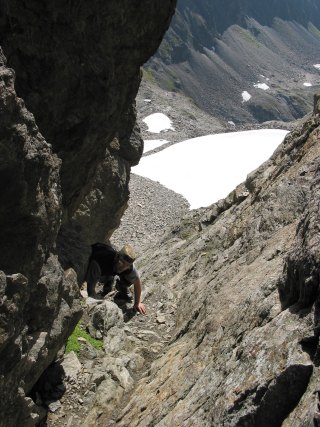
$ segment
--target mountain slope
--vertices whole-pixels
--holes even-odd
[[[319,142],[320,121],[319,113],[286,137],[272,157],[253,173],[225,199],[206,209],[192,211],[167,232],[166,236],[146,252],[139,262],[146,288],[146,304],[162,291],[161,307],[168,318],[173,311],[169,301],[175,301],[175,326],[169,346],[151,366],[144,379],[140,380],[128,404],[117,418],[117,426],[199,427],[208,426],[241,427],[294,427],[315,425],[317,417],[319,365],[319,176],[320,147]],[[105,426],[106,414],[98,425]]]
[[[202,0],[195,2],[183,0],[178,3],[178,8],[169,30],[157,54],[148,64],[149,70],[162,87],[180,91],[194,100],[197,105],[213,116],[238,123],[261,122],[274,119],[288,121],[301,117],[311,110],[313,89],[320,84],[320,72],[314,65],[320,63],[320,11],[317,2],[288,1],[267,3],[250,1],[228,2],[228,7],[221,1],[210,2]],[[241,95],[245,90],[252,96],[246,102]],[[304,82],[313,86],[305,86]]]

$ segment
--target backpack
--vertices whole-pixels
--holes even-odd
[[[117,252],[116,248],[112,245],[110,241],[108,241],[105,243],[98,242],[91,245],[91,254],[90,258],[95,258],[93,257],[98,256],[106,254],[112,252],[110,253],[114,253]]]

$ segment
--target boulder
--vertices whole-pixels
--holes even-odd
[[[100,304],[95,306],[90,315],[91,319],[91,323],[94,329],[98,331],[103,335],[107,335],[108,331],[115,326],[121,326],[123,323],[123,314],[120,308],[114,303],[110,301],[106,300]]]

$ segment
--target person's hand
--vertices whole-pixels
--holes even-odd
[[[144,304],[143,303],[139,303],[134,305],[134,309],[138,311],[140,314],[145,315],[146,315],[146,309]]]

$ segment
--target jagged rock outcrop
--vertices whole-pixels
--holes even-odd
[[[154,1],[133,4],[122,1],[103,2],[98,0],[89,4],[84,1],[72,1],[66,4],[35,1],[27,4],[17,1],[1,3],[0,31],[3,49],[9,64],[15,71],[17,92],[35,116],[39,129],[62,161],[60,174],[64,212],[64,224],[59,245],[61,249],[61,259],[65,267],[73,265],[79,272],[83,271],[84,248],[91,242],[111,232],[118,224],[128,199],[127,187],[130,166],[137,163],[142,153],[142,141],[138,134],[135,122],[134,101],[140,81],[140,67],[156,50],[173,14],[176,0],[167,0],[161,4]],[[106,164],[111,166],[103,167],[106,158]]]
[[[320,123],[318,113],[296,130],[289,134],[270,159],[248,176],[247,180],[226,198],[209,208],[192,211],[140,260],[148,296],[162,287],[175,295],[177,307],[175,314],[176,322],[174,337],[165,353],[152,364],[147,376],[139,382],[128,404],[119,416],[115,425],[127,426],[240,426],[310,426],[318,423],[319,329],[319,261],[320,257],[319,216],[319,199]],[[102,417],[100,425],[105,425],[107,418]]]
[[[14,72],[6,67],[4,56],[0,53],[0,148],[1,152],[0,177],[2,201],[0,213],[1,256],[0,289],[0,349],[1,367],[0,386],[1,394],[0,411],[2,415],[0,425],[6,426],[21,425],[27,426],[35,424],[40,419],[31,399],[26,397],[42,372],[54,359],[74,327],[81,314],[76,276],[70,270],[64,274],[56,256],[51,254],[59,229],[61,217],[61,197],[59,175],[59,160],[38,130],[33,116],[25,107],[23,101],[16,96],[14,88]]]
[[[103,240],[116,226],[127,203],[130,166],[137,163],[142,153],[142,143],[135,121],[134,99],[140,82],[140,66],[153,54],[169,24],[176,2],[172,0],[159,3],[153,0],[145,2],[103,1],[70,1],[66,3],[13,1],[0,3],[0,29],[2,48],[0,55],[0,184],[2,199],[0,214],[1,249],[0,254],[0,337],[1,375],[0,379],[1,407],[1,426],[35,425],[40,418],[31,398],[26,397],[42,373],[55,358],[81,316],[78,284],[85,260],[84,246],[95,240]]]

